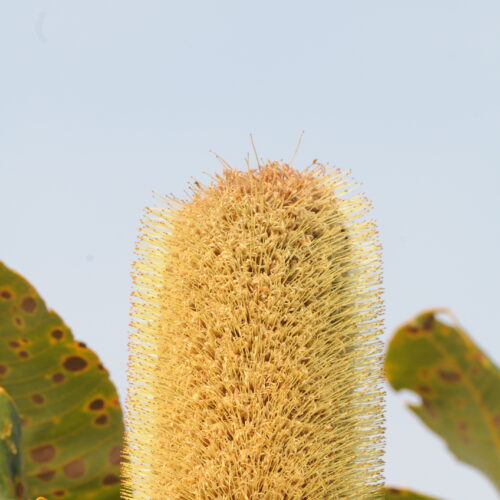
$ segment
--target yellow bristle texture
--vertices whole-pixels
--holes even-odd
[[[128,413],[123,498],[139,500],[299,500],[382,499],[383,404],[380,331],[381,327],[380,253],[375,224],[365,217],[370,207],[364,196],[351,194],[354,186],[348,174],[315,163],[301,172],[281,162],[270,162],[255,169],[238,170],[227,167],[207,185],[193,183],[188,201],[170,197],[163,206],[148,210],[137,249],[132,331],[130,338]]]

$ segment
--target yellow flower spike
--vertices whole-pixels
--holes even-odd
[[[212,500],[299,500],[382,499],[383,412],[381,325],[380,254],[375,224],[365,218],[370,206],[364,197],[351,195],[354,185],[347,174],[315,164],[300,172],[284,163],[272,162],[243,172],[227,167],[206,187],[195,181],[189,200],[168,199],[166,205],[149,209],[137,249],[132,330],[130,338],[128,411],[123,499]]]

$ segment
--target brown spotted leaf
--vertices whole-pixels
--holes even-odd
[[[386,487],[384,491],[385,491],[385,500],[438,500],[433,497],[422,495],[408,490],[391,487]]]
[[[387,378],[395,390],[410,389],[421,396],[422,404],[409,406],[429,428],[441,436],[458,459],[476,467],[489,477],[500,491],[500,371],[472,341],[460,327],[444,323],[435,318],[436,310],[420,314],[412,321],[399,328],[390,342],[385,365]]]
[[[16,407],[13,401],[3,388],[0,387],[0,498],[5,499],[13,499],[19,496],[23,490],[21,474],[21,455],[20,451],[21,437],[21,421]]]
[[[56,313],[47,309],[43,300],[26,280],[0,262],[0,385],[6,389],[15,402],[23,421],[23,438],[22,447],[25,482],[24,498],[43,496],[50,500],[114,500],[119,498],[119,465],[123,431],[122,414],[116,390],[95,353],[82,343],[75,340],[71,332]]]

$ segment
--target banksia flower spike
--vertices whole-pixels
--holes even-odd
[[[370,204],[361,196],[352,196],[353,184],[348,174],[315,163],[301,172],[284,163],[272,162],[243,172],[227,167],[206,186],[195,181],[188,200],[169,198],[164,206],[148,210],[137,251],[132,331],[130,340],[128,413],[123,498],[141,500],[299,500],[382,499],[383,405],[380,332],[381,326],[380,256],[375,224],[365,218]]]

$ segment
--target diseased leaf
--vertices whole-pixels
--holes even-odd
[[[409,406],[421,420],[444,439],[457,458],[476,467],[489,477],[500,491],[500,371],[458,326],[451,326],[436,319],[435,314],[441,311],[429,311],[421,314],[412,321],[399,328],[390,342],[385,365],[388,380],[396,390],[409,389],[421,396],[422,404]]]
[[[48,311],[43,300],[26,280],[0,263],[0,383],[8,392],[15,402],[23,421],[23,436],[22,451],[25,470],[25,498],[43,496],[50,500],[115,500],[119,498],[119,466],[123,431],[122,414],[116,390],[96,354],[83,343],[75,340],[71,332],[56,313]]]
[[[390,487],[385,487],[385,500],[438,500],[433,497],[423,495],[407,490],[398,488]]]
[[[14,403],[4,389],[0,387],[0,498],[5,499],[13,499],[22,495],[23,489],[21,474],[21,455],[20,451],[21,435],[21,421]]]

